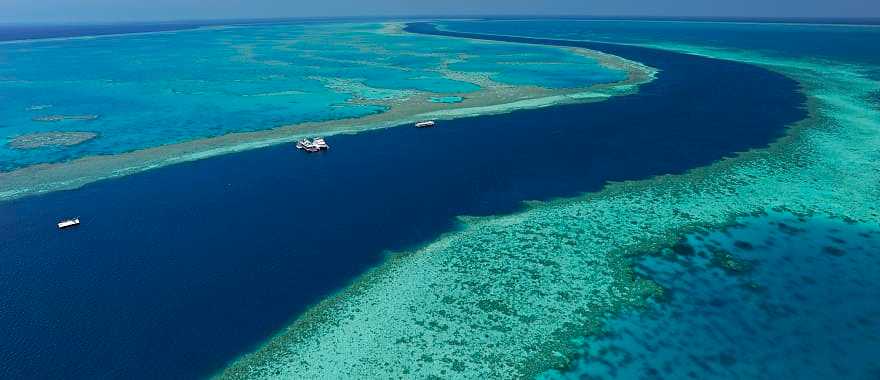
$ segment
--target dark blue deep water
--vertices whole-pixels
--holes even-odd
[[[95,36],[116,34],[137,33],[169,31],[193,28],[201,25],[196,23],[109,23],[107,24],[86,25],[80,24],[54,24],[44,25],[22,24],[0,24],[0,41],[8,41],[53,38],[64,38],[84,36]]]
[[[751,148],[764,146],[784,132],[785,126],[804,117],[804,98],[792,80],[756,67],[648,49],[592,44],[574,44],[597,48],[660,68],[659,80],[642,87],[641,93],[594,104],[571,105],[450,121],[428,130],[404,127],[328,139],[333,149],[326,154],[306,155],[286,145],[177,165],[66,191],[0,204],[0,378],[184,378],[209,374],[240,354],[254,347],[305,309],[382,260],[383,252],[420,245],[454,228],[455,215],[487,215],[516,211],[521,201],[566,196],[599,189],[607,182],[681,172]],[[85,224],[62,233],[53,225],[60,217],[79,215]],[[429,25],[416,25],[410,29],[429,32]]]
[[[757,22],[714,22],[643,20],[615,20],[536,19],[532,20],[494,20],[482,22],[454,21],[442,21],[443,27],[460,32],[465,32],[574,40],[625,43],[670,43],[754,51],[771,56],[781,56],[803,59],[825,59],[851,63],[874,65],[880,64],[880,49],[875,48],[880,42],[880,25],[877,20],[849,20],[859,25],[840,23],[830,25],[836,20],[814,20],[817,24],[800,24]]]

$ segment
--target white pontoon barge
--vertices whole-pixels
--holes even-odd
[[[57,224],[57,225],[59,229],[63,229],[79,225],[80,224],[80,220],[79,218],[75,218],[73,219],[65,220],[58,223]]]

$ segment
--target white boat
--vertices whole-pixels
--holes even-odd
[[[63,229],[79,225],[80,223],[80,219],[78,218],[73,218],[75,219],[70,219],[62,221],[58,223],[57,224],[59,229]]]
[[[320,152],[318,151],[329,149],[329,146],[323,138],[319,137],[313,140],[303,139],[297,142],[296,146],[298,149],[302,149],[308,152]]]
[[[415,124],[416,127],[420,128],[431,127],[435,126],[435,122],[433,121],[423,121]]]
[[[323,138],[319,137],[316,137],[312,142],[312,144],[316,147],[320,149],[329,149],[329,146]]]

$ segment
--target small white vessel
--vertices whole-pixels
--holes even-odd
[[[305,150],[307,152],[317,152],[329,149],[329,146],[323,138],[319,137],[312,140],[307,139],[303,139],[297,142],[296,147],[299,149]]]
[[[436,123],[433,121],[423,121],[415,124],[416,127],[420,128],[431,127],[435,126]]]
[[[322,137],[316,137],[312,142],[312,144],[316,147],[320,149],[329,149],[329,145],[326,142]]]
[[[57,224],[59,229],[63,229],[79,225],[80,223],[80,219],[78,218],[73,218],[75,219],[70,219],[62,221],[58,223]]]

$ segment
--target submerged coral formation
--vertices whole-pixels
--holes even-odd
[[[430,102],[441,103],[458,103],[462,102],[465,98],[458,96],[447,96],[445,97],[432,97],[428,99]]]
[[[32,149],[53,146],[70,146],[77,145],[95,138],[99,135],[92,132],[43,132],[39,133],[29,134],[16,137],[9,141],[9,146],[16,149]]]
[[[546,362],[563,362],[567,336],[626,305],[637,304],[658,290],[650,284],[633,278],[628,258],[621,254],[605,254],[600,236],[586,236],[575,214],[562,217],[533,212],[507,218],[464,221],[465,227],[416,252],[393,257],[379,269],[368,274],[353,287],[316,307],[270,342],[266,347],[226,371],[225,375],[239,378],[272,375],[312,378],[369,377],[394,377],[431,374],[470,377],[480,374],[497,377],[528,374],[542,369]]]
[[[397,23],[379,24],[320,23],[239,26],[139,35],[0,44],[0,50],[15,59],[0,68],[0,74],[13,73],[18,79],[0,83],[11,95],[11,101],[0,105],[0,119],[10,126],[4,130],[8,137],[33,132],[37,128],[65,120],[90,120],[89,128],[103,137],[77,151],[46,150],[26,155],[0,145],[0,201],[45,192],[78,187],[98,180],[220,154],[294,141],[311,134],[329,135],[395,126],[429,118],[452,118],[566,103],[595,101],[635,91],[637,85],[652,80],[656,70],[621,58],[587,50],[459,39],[403,33]],[[33,116],[34,104],[52,104],[53,115]],[[72,63],[85,67],[74,73],[56,68]],[[163,50],[170,43],[178,47],[172,51]],[[44,87],[55,88],[50,92],[37,90]]]
[[[98,119],[100,115],[47,115],[43,116],[32,117],[32,121],[43,122],[56,122],[70,120],[89,121]]]
[[[637,264],[637,272],[669,290],[659,302],[651,302],[648,310],[623,314],[606,322],[603,333],[585,337],[573,365],[561,371],[552,369],[537,379],[634,379],[655,378],[678,379],[711,377],[717,379],[759,378],[810,379],[849,378],[871,378],[880,368],[876,358],[880,331],[880,283],[868,281],[880,266],[880,225],[853,223],[816,216],[808,217],[772,212],[765,215],[738,218],[736,224],[719,230],[702,231],[689,235],[661,254],[642,257]],[[737,262],[736,270],[731,270],[728,261]]]
[[[873,223],[880,221],[880,121],[880,112],[867,101],[879,86],[859,67],[816,61],[773,58],[746,51],[707,50],[689,46],[656,46],[760,65],[798,80],[808,98],[809,118],[791,127],[787,135],[766,149],[751,151],[681,175],[668,175],[642,181],[609,184],[603,191],[570,199],[530,204],[526,211],[506,216],[462,219],[461,228],[413,252],[399,253],[343,291],[313,308],[255,352],[238,359],[219,375],[227,378],[324,377],[369,377],[438,376],[468,378],[531,377],[551,367],[569,364],[573,350],[570,338],[598,328],[604,316],[624,308],[639,305],[659,288],[633,275],[632,256],[670,246],[689,231],[727,225],[739,216],[778,210]]]

